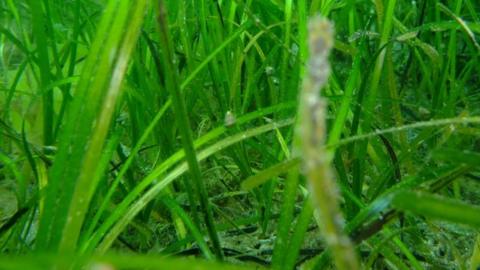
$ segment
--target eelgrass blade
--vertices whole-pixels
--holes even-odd
[[[135,44],[142,23],[147,1],[115,1],[110,1],[100,24],[95,42],[86,63],[79,83],[66,126],[61,130],[59,150],[50,173],[45,202],[37,240],[37,250],[46,250],[68,252],[74,252],[77,242],[89,204],[99,179],[97,169],[101,166],[97,162],[100,157],[114,111],[116,101],[120,93],[122,80],[125,73],[131,52]],[[127,19],[131,17],[132,21],[127,23]]]
[[[203,236],[201,232],[194,222],[189,218],[187,214],[173,199],[168,196],[164,196],[161,201],[174,213],[180,218],[181,218],[185,225],[190,231],[193,236],[197,242],[205,257],[205,258],[210,260],[214,259],[214,255],[211,252],[207,244],[203,238]]]
[[[290,242],[288,246],[287,251],[285,255],[283,267],[285,269],[294,269],[297,262],[298,256],[303,243],[304,242],[306,233],[309,225],[312,219],[314,211],[314,207],[311,198],[306,197],[301,211],[297,218]]]
[[[476,240],[474,244],[474,247],[472,255],[470,259],[470,270],[478,269],[479,266],[480,268],[480,234],[477,234],[477,236]]]
[[[187,171],[187,164],[184,162],[172,168],[175,163],[175,159],[179,159],[180,155],[183,151],[179,151],[170,158],[162,163],[143,179],[136,190],[117,206],[114,212],[85,244],[84,250],[92,250],[98,245],[97,251],[101,253],[106,252],[113,242],[135,216],[144,208],[146,204],[152,200],[167,186]],[[202,161],[214,154],[219,152],[234,144],[247,139],[281,127],[287,126],[293,123],[292,118],[282,121],[265,125],[229,136],[198,152],[198,160]],[[136,196],[144,189],[160,176],[164,175],[170,168],[171,170],[160,181],[150,188],[140,197],[135,201]]]
[[[283,269],[284,265],[285,256],[287,255],[289,245],[289,241],[290,227],[292,223],[295,203],[298,185],[300,177],[297,167],[288,172],[286,180],[285,188],[283,194],[283,203],[281,209],[281,213],[280,218],[278,222],[277,229],[277,237],[275,242],[274,251],[272,259],[272,267],[275,269]]]
[[[422,192],[406,191],[402,191],[394,195],[392,202],[393,206],[398,209],[410,212],[415,214],[442,220],[473,226],[475,228],[480,228],[480,207],[455,200]]]
[[[91,135],[89,148],[85,156],[82,166],[82,170],[77,181],[70,208],[61,244],[61,248],[70,249],[74,249],[82,227],[84,215],[87,212],[89,203],[97,185],[101,175],[97,170],[102,165],[97,162],[100,156],[99,149],[102,149],[111,121],[115,108],[115,104],[121,92],[121,87],[130,56],[139,35],[148,1],[146,0],[131,2],[130,13],[128,15],[131,19],[124,34],[123,39],[119,45],[117,60],[111,74],[112,77],[106,90],[102,108],[95,122],[96,126]]]
[[[306,179],[296,177],[301,158],[290,146],[295,135],[292,117],[298,108],[296,96],[302,79],[308,75],[307,17],[319,13],[335,23],[336,33],[331,56],[332,73],[321,97],[329,103],[322,111],[329,124],[319,123],[320,128],[330,127],[327,138],[321,136],[330,176],[337,174],[338,197],[346,216],[345,232],[359,246],[357,255],[365,269],[475,269],[479,266],[477,226],[474,215],[478,202],[478,141],[480,118],[478,84],[480,19],[476,0],[431,1],[406,1],[384,0],[367,1],[303,0],[167,1],[170,51],[166,53],[159,34],[155,8],[145,7],[141,36],[123,68],[117,65],[124,37],[137,22],[130,10],[141,1],[128,0],[0,0],[0,190],[0,225],[0,269],[98,268],[133,269],[181,268],[222,269],[235,266],[191,260],[167,259],[154,255],[107,254],[112,249],[128,253],[195,254],[210,260],[215,256],[193,185],[181,180],[188,177],[189,166],[182,142],[182,126],[175,122],[175,107],[170,90],[179,86],[189,118],[193,145],[205,184],[209,187],[209,203],[215,214],[215,229],[221,235],[226,261],[247,263],[246,268],[255,268],[257,263],[283,269],[304,268],[324,269],[335,266],[335,251],[322,242],[313,225],[322,225],[318,215],[311,219],[316,204],[303,186]],[[124,69],[125,78],[113,82],[114,69]],[[178,80],[167,87],[165,81],[172,73]],[[112,99],[108,89],[123,84]],[[170,68],[164,69],[166,56],[174,60]],[[104,104],[114,99],[113,111]],[[276,241],[271,259],[271,243]],[[90,197],[90,203],[81,200]]]
[[[378,45],[378,55],[375,61],[372,74],[368,84],[368,93],[361,112],[358,112],[357,117],[361,114],[363,116],[363,127],[364,131],[369,131],[372,127],[372,114],[364,112],[374,111],[376,102],[378,97],[378,92],[380,88],[380,81],[383,69],[387,51],[386,48],[392,32],[393,26],[393,20],[396,3],[396,0],[387,1],[385,13],[383,13],[383,3],[377,2],[376,5],[379,24],[381,31],[380,43]],[[358,143],[355,149],[355,164],[353,172],[353,176],[354,180],[353,185],[353,189],[357,197],[361,195],[365,177],[365,157],[367,153],[368,141]],[[363,99],[363,96],[359,95],[359,98]]]
[[[330,72],[330,66],[327,58],[333,43],[333,27],[327,19],[318,16],[310,19],[309,24],[308,42],[309,46],[308,71],[304,79],[300,97],[300,102],[298,115],[300,119],[297,126],[297,140],[300,145],[304,174],[308,180],[314,202],[320,217],[320,226],[323,237],[327,245],[332,251],[336,267],[340,269],[350,270],[359,269],[359,265],[353,245],[344,231],[344,221],[339,205],[338,189],[330,163],[332,153],[326,149],[326,105],[319,92],[326,85]]]
[[[300,162],[300,158],[294,158],[274,165],[266,169],[261,171],[250,177],[244,180],[241,184],[242,189],[249,191],[256,187],[261,185],[271,179],[287,172],[291,170],[296,168]]]
[[[127,254],[111,254],[103,256],[93,256],[89,258],[80,258],[79,261],[89,269],[112,269],[125,270],[129,269],[133,270],[150,269],[169,269],[188,270],[193,268],[200,270],[246,270],[252,267],[235,265],[223,263],[212,262],[196,259],[174,258],[168,258],[156,255]],[[73,260],[78,259],[74,256],[61,256],[47,255],[31,254],[24,256],[0,256],[0,263],[2,266],[2,270],[24,270],[22,269],[36,270],[53,269],[56,265],[60,264],[64,265]]]
[[[192,184],[195,189],[196,196],[199,200],[200,206],[202,210],[207,229],[214,248],[215,253],[218,259],[222,259],[223,255],[219,238],[215,226],[212,209],[209,204],[208,194],[203,180],[193,143],[193,136],[184,100],[180,89],[180,85],[175,70],[175,66],[173,62],[173,51],[172,42],[170,38],[168,26],[167,13],[163,0],[158,0],[158,11],[157,19],[159,28],[164,60],[162,63],[164,66],[164,70],[168,70],[166,78],[166,87],[171,94],[172,98],[172,105],[176,116],[176,120],[180,131],[182,142],[189,168]]]
[[[51,78],[49,68],[50,64],[48,46],[49,44],[47,39],[49,35],[47,34],[46,27],[46,15],[44,1],[30,0],[29,3],[33,17],[33,29],[35,34],[36,44],[36,48],[38,52],[38,64],[40,71],[40,83],[41,95],[43,99],[43,132],[45,145],[52,145],[54,142],[53,132],[54,122],[53,99],[53,92],[46,87],[50,84]]]
[[[109,234],[109,239],[103,241],[100,251],[105,252],[106,250],[134,216],[144,207],[146,203],[153,199],[156,194],[176,178],[166,177],[153,188],[157,191],[144,196],[149,198],[147,199],[138,200],[136,207],[131,207],[129,213],[124,213],[128,207],[136,198],[141,193],[160,176],[164,174],[176,164],[184,158],[184,150],[175,153],[153,169],[151,173],[138,183],[136,187],[126,196],[122,202],[118,204],[115,210],[91,236],[94,227],[92,223],[85,237],[89,239],[82,245],[81,252],[92,251],[115,222],[122,218],[120,224],[116,224],[114,232]],[[232,137],[229,137],[208,148],[209,155],[221,150],[237,142],[263,133],[272,130],[291,124],[291,120],[276,122],[256,128],[247,132],[243,132]],[[242,125],[248,123],[261,117],[279,111],[291,109],[294,103],[286,103],[263,109],[242,116],[237,119],[237,124]],[[195,141],[195,147],[200,148],[207,144],[211,143],[220,136],[226,133],[227,129],[224,125],[219,126]],[[137,150],[152,130],[156,122],[163,114],[167,104],[161,110],[157,115],[143,135],[139,143],[132,152]],[[96,216],[94,220],[98,221],[101,216]],[[121,179],[117,178],[113,184],[117,183]],[[107,195],[113,193],[109,191]],[[101,205],[107,205],[106,202]]]

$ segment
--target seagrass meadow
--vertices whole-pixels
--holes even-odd
[[[106,0],[0,0],[0,269],[75,269],[98,270],[143,269],[399,269],[480,269],[480,1],[474,0]]]

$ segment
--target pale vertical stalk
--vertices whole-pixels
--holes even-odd
[[[339,205],[337,188],[330,164],[332,153],[325,148],[326,132],[326,103],[320,94],[321,88],[326,84],[330,71],[328,56],[333,44],[333,28],[329,21],[318,16],[310,19],[308,33],[309,57],[307,63],[307,72],[304,79],[300,98],[299,113],[299,120],[297,128],[297,141],[299,142],[303,164],[304,173],[309,182],[315,205],[321,219],[320,224],[325,241],[332,252],[337,269],[359,270],[359,266],[352,243],[344,231],[344,220]]]

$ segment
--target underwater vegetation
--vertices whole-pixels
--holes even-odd
[[[480,268],[480,2],[470,0],[435,1],[357,0],[2,0],[0,10],[0,269],[475,269]]]

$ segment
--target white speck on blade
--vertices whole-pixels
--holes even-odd
[[[270,66],[267,66],[265,69],[266,74],[269,76],[273,74],[274,72],[274,67]]]
[[[272,83],[276,85],[278,85],[280,82],[278,78],[274,77],[272,79]]]

